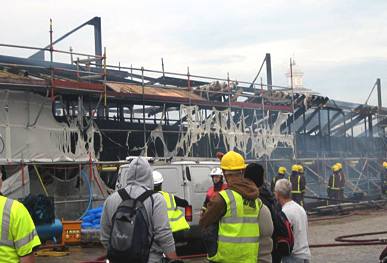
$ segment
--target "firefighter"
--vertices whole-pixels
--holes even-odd
[[[302,165],[298,165],[299,172],[300,178],[301,176],[300,181],[302,182],[301,187],[301,201],[303,207],[304,205],[304,198],[306,187],[306,182],[304,168]]]
[[[274,177],[273,178],[271,182],[271,190],[274,194],[274,187],[276,182],[281,179],[284,179],[286,175],[287,171],[286,167],[282,166],[278,168],[278,171],[276,176]]]
[[[227,188],[227,184],[225,183],[224,182],[223,173],[221,168],[217,167],[218,168],[213,168],[210,172],[209,176],[210,176],[213,183],[213,186],[208,189],[204,203],[202,208],[203,212],[206,208],[208,203],[214,195],[218,192]]]
[[[343,202],[344,198],[344,194],[345,180],[345,174],[343,172],[343,167],[342,163],[341,164],[340,162],[336,163],[337,168],[338,166],[339,172],[338,170],[339,175],[339,179],[338,186],[340,188],[339,193],[338,200],[339,198],[340,202]]]
[[[303,167],[299,165],[296,164],[292,166],[291,173],[291,174],[288,178],[292,185],[292,196],[293,200],[299,204],[299,205],[304,206],[304,202],[303,198],[306,184],[305,183],[305,178],[303,175]]]
[[[381,173],[381,185],[382,183],[381,188],[382,194],[387,196],[387,161],[384,161],[383,164],[383,171]]]
[[[332,173],[330,177],[329,176],[329,180],[327,188],[327,192],[329,199],[335,199],[330,201],[329,202],[328,204],[335,204],[338,202],[340,193],[340,176],[339,172],[340,168],[336,164],[331,167],[332,171]]]

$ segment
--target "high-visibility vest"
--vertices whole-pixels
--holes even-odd
[[[172,232],[178,232],[176,231],[186,230],[190,228],[189,224],[188,224],[182,211],[177,208],[176,203],[174,197],[174,195],[167,192],[161,191],[160,192],[163,196],[165,200],[167,205],[168,217],[170,225]]]
[[[294,194],[300,194],[304,191],[301,191],[300,187],[300,183],[301,177],[299,174],[297,177],[297,190],[292,190],[294,189],[292,185],[292,189],[291,193]],[[291,181],[291,176],[288,177],[289,182],[293,183]]]
[[[333,177],[332,180],[332,185],[328,185],[328,189],[329,188],[332,190],[337,190],[335,191],[341,190],[338,186],[337,188],[336,177],[334,173],[332,176]]]
[[[14,263],[19,262],[19,258],[27,255],[33,252],[33,248],[41,244],[40,240],[35,229],[35,226],[27,209],[19,202],[3,196],[0,196],[0,227],[1,231],[0,242],[0,261],[6,263]]]
[[[231,262],[252,263],[256,263],[258,260],[259,244],[260,230],[258,218],[262,206],[262,202],[260,199],[252,200],[244,200],[242,196],[238,193],[229,189],[219,192],[220,195],[225,201],[227,209],[225,214],[219,222],[217,253],[213,256],[208,258],[211,262]]]

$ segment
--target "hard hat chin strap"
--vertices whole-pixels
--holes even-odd
[[[162,184],[155,184],[154,187],[154,191],[157,192],[162,190]]]

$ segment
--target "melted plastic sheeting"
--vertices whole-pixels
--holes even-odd
[[[163,143],[164,149],[164,157],[177,156],[181,151],[185,157],[190,156],[193,146],[203,139],[214,138],[219,141],[221,140],[228,150],[238,150],[246,154],[244,156],[253,156],[257,158],[264,156],[270,156],[273,151],[280,145],[283,147],[289,147],[293,148],[293,136],[288,134],[282,134],[280,131],[281,124],[285,122],[288,117],[288,113],[279,113],[277,118],[271,127],[268,124],[267,117],[262,119],[257,116],[255,110],[252,119],[251,125],[246,126],[244,111],[242,110],[240,118],[235,118],[238,121],[234,121],[234,117],[235,113],[228,110],[217,110],[213,108],[209,116],[205,116],[198,106],[189,106],[181,105],[180,110],[181,116],[185,116],[186,120],[180,126],[179,138],[174,150],[169,151],[164,138],[164,133],[161,124],[155,129],[151,133],[148,143],[154,143],[158,138]]]
[[[10,198],[16,199],[24,197],[30,194],[30,178],[28,168],[28,166],[24,166],[22,171],[22,168],[18,169],[15,173],[9,175],[7,179],[3,181],[2,188],[1,190],[4,195]]]
[[[49,98],[27,92],[18,92],[6,90],[0,92],[0,163],[28,161],[45,162],[68,161],[85,161],[89,159],[89,152],[94,160],[96,155],[94,151],[94,132],[99,132],[96,126],[92,125],[82,133],[76,124],[78,120],[72,120],[68,126],[66,123],[58,123],[52,115],[52,102]]]

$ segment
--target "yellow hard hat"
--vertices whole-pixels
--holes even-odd
[[[387,168],[387,161],[384,161],[383,163],[383,167],[386,168]]]
[[[242,155],[234,151],[229,151],[222,157],[220,167],[224,170],[238,170],[245,169],[246,167],[245,161]]]
[[[279,166],[278,173],[279,174],[284,174],[288,171],[287,170],[285,167],[281,166],[280,168]]]
[[[338,167],[340,171],[343,167],[342,164],[338,162],[339,163],[334,164],[337,166],[338,166]]]
[[[298,172],[299,170],[299,168],[297,164],[294,165],[293,164],[291,168],[292,172]]]
[[[304,173],[304,169],[302,165],[298,165],[298,172],[300,173]]]
[[[334,165],[330,168],[334,171],[332,172],[336,172],[340,170],[339,167],[338,165],[337,167],[337,164]]]

